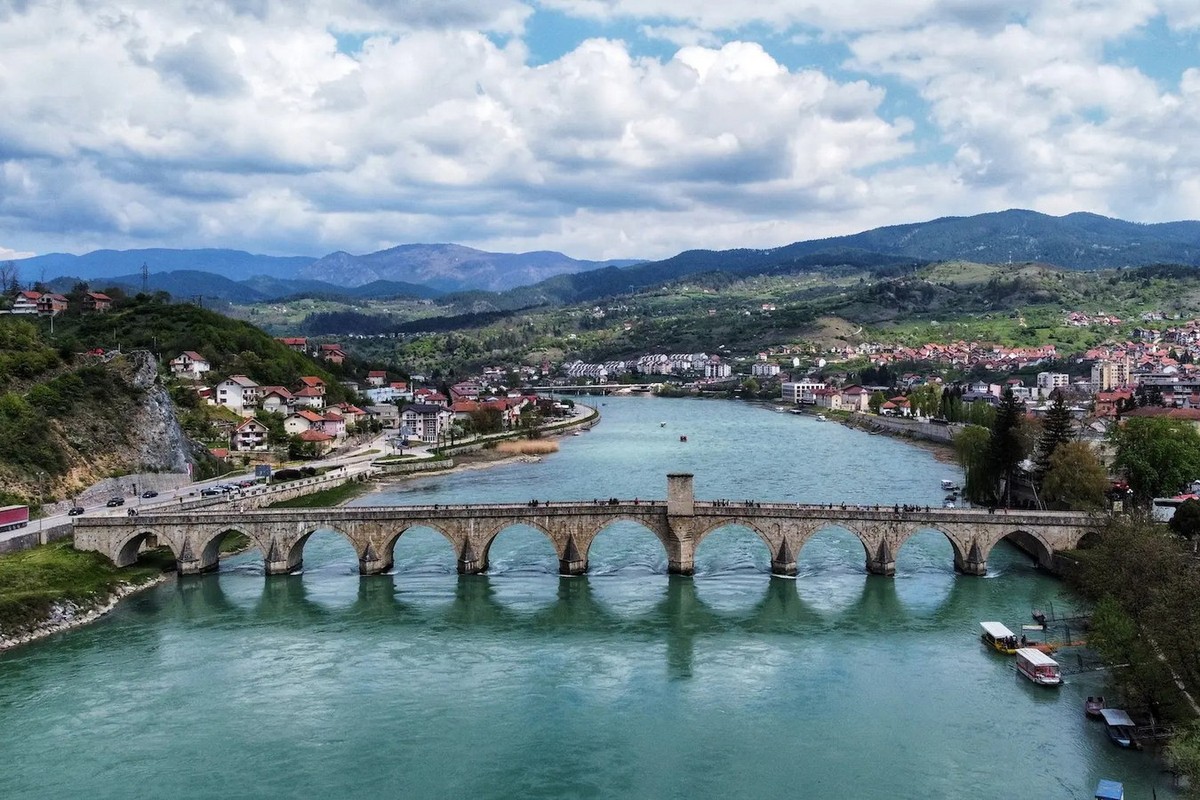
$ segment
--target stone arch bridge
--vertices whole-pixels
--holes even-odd
[[[577,501],[530,504],[486,504],[352,507],[275,510],[208,510],[76,519],[73,546],[104,554],[118,566],[131,565],[145,544],[169,547],[181,574],[195,574],[218,568],[221,540],[234,531],[248,536],[264,555],[266,574],[288,574],[301,569],[304,544],[315,531],[330,529],[346,537],[356,550],[362,575],[379,574],[393,568],[393,546],[406,530],[423,526],[441,532],[455,552],[460,574],[486,572],[491,544],[507,526],[529,525],[546,535],[554,547],[562,575],[585,574],[591,542],[607,526],[619,520],[640,523],[660,541],[667,554],[670,573],[693,573],[696,548],[708,535],[725,526],[740,525],[756,533],[770,551],[773,574],[795,575],[797,554],[812,535],[834,526],[853,533],[862,543],[867,571],[876,575],[894,575],[896,554],[907,539],[921,530],[937,530],[951,542],[956,570],[971,575],[986,575],[988,554],[999,541],[1007,538],[1049,568],[1057,551],[1074,548],[1087,533],[1097,530],[1105,519],[1081,513],[966,509],[897,510],[894,506],[824,505],[766,502],[724,503],[695,500],[692,474],[668,475],[668,500]]]

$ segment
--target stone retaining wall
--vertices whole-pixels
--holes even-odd
[[[906,436],[911,438],[951,445],[954,435],[963,427],[960,423],[940,424],[921,422],[911,419],[881,416],[859,413],[851,415],[850,423],[860,428],[869,430],[881,429],[888,434]]]

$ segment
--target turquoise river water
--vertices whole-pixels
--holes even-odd
[[[658,540],[627,522],[606,528],[591,548],[589,576],[560,579],[551,545],[532,528],[507,528],[492,547],[490,575],[459,578],[447,541],[429,529],[412,530],[398,540],[394,574],[360,579],[353,549],[333,531],[315,534],[305,548],[303,575],[265,578],[258,552],[228,559],[217,574],[169,582],[129,600],[100,622],[0,656],[0,798],[568,798],[920,798],[1086,798],[1101,776],[1124,781],[1128,798],[1171,797],[1150,755],[1117,750],[1082,712],[1083,697],[1103,691],[1103,672],[1071,676],[1060,690],[1034,687],[977,640],[978,621],[995,618],[1015,629],[1037,608],[1073,609],[1078,601],[1013,547],[997,546],[984,579],[955,575],[950,544],[936,531],[919,533],[899,551],[895,578],[867,576],[861,544],[840,528],[821,532],[798,553],[798,579],[771,578],[767,547],[743,527],[723,528],[700,545],[695,578],[670,578]],[[699,499],[941,504],[940,479],[958,477],[954,467],[909,444],[763,408],[723,401],[605,398],[602,424],[586,434],[561,438],[561,451],[542,460],[412,480],[359,499],[358,504],[665,497],[667,472],[693,471]]]

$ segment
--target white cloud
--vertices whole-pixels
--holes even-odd
[[[0,261],[4,261],[27,258],[35,256],[36,253],[24,251],[20,251],[0,246]]]
[[[671,58],[640,57],[638,44],[599,37],[578,42],[552,61],[535,64],[524,36],[535,7],[527,2],[244,0],[190,4],[92,0],[0,8],[0,240],[22,249],[77,251],[94,247],[222,245],[271,252],[364,251],[400,242],[444,240],[511,249],[550,247],[581,256],[665,256],[689,247],[765,246],[931,216],[1021,206],[1050,211],[1094,210],[1142,219],[1194,214],[1200,167],[1191,139],[1200,117],[1200,71],[1188,70],[1166,91],[1134,65],[1106,61],[1107,45],[1140,32],[1160,13],[1181,32],[1197,22],[1188,4],[1171,0],[845,0],[768,0],[753,4],[651,0],[541,0],[537,5],[585,18],[632,21],[641,36],[680,45]],[[738,39],[755,26],[772,28],[783,41],[842,42],[852,55],[843,69],[789,68],[762,44]],[[886,87],[907,87],[924,101],[903,106],[913,119],[889,116]]]

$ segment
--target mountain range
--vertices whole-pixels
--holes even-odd
[[[222,286],[219,293],[244,302],[307,293],[352,297],[380,296],[380,292],[425,297],[452,292],[500,292],[487,303],[497,308],[577,301],[640,289],[703,272],[723,272],[740,275],[853,266],[885,271],[914,263],[963,260],[985,263],[1038,262],[1076,270],[1084,270],[1166,263],[1200,266],[1200,221],[1140,224],[1083,212],[1056,217],[1025,210],[1010,210],[964,217],[945,217],[926,222],[882,227],[852,235],[803,241],[772,249],[690,250],[661,261],[616,260],[603,262],[578,260],[556,252],[492,253],[452,244],[410,244],[358,256],[339,251],[320,258],[263,256],[232,250],[101,250],[84,255],[52,254],[16,261],[25,282],[51,276],[71,276],[92,281],[103,278],[139,288],[142,263],[151,273],[151,286],[180,294],[218,294],[216,281],[201,289],[189,288],[204,283],[197,271],[226,278],[236,286]]]

